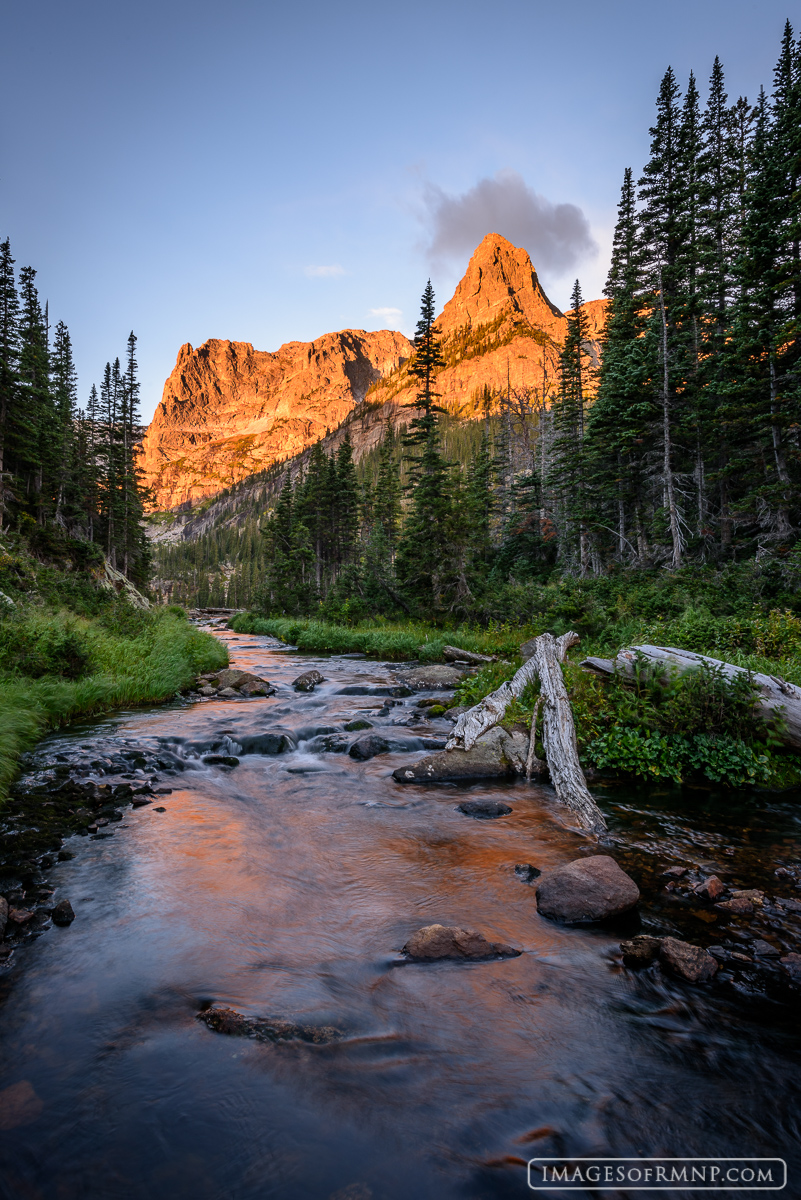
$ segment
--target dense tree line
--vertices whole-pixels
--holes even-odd
[[[682,97],[672,69],[665,73],[659,92],[649,160],[636,187],[632,170],[625,171],[608,283],[609,313],[597,397],[587,413],[584,443],[573,433],[568,454],[556,454],[554,468],[563,471],[569,458],[578,483],[567,511],[574,527],[587,530],[598,561],[682,563],[790,550],[798,536],[801,457],[801,258],[801,47],[786,24],[771,99],[762,91],[754,107],[744,97],[729,105],[721,62],[715,61],[704,107],[692,75]],[[564,556],[587,570],[574,532]]]
[[[149,570],[148,543],[142,527],[143,492],[136,462],[136,444],[141,435],[136,337],[130,333],[124,365],[118,359],[106,365],[99,390],[93,384],[85,408],[79,407],[76,374],[69,331],[61,320],[51,334],[47,304],[42,310],[33,268],[24,267],[16,280],[9,239],[0,244],[0,526],[24,533],[34,548],[49,549],[55,531],[101,550],[113,565],[137,583],[146,583]]]

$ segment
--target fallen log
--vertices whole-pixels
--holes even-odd
[[[548,768],[558,799],[569,807],[579,816],[583,828],[593,832],[600,832],[606,829],[604,817],[589,793],[579,761],[572,712],[560,665],[564,660],[568,649],[580,641],[577,633],[569,632],[556,639],[550,633],[542,634],[526,646],[533,652],[511,681],[505,683],[467,712],[461,715],[446,746],[447,751],[458,749],[469,750],[480,736],[502,719],[510,702],[520,696],[528,685],[539,677],[543,704],[543,724],[542,739]]]
[[[443,657],[450,662],[466,662],[472,665],[479,665],[496,661],[496,657],[468,651],[454,646],[447,645],[443,647]]]
[[[614,660],[590,658],[580,664],[602,675],[618,674],[631,679],[635,678],[638,660],[680,675],[707,664],[721,671],[727,679],[750,674],[746,669],[711,657],[673,647],[663,647],[645,644],[621,649]],[[801,750],[801,688],[777,677],[751,671],[750,676],[757,694],[755,707],[766,721],[777,725],[777,734],[787,746]]]

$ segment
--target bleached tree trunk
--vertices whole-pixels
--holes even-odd
[[[543,708],[543,729],[542,738],[548,769],[559,801],[571,808],[579,817],[583,829],[597,833],[607,829],[603,815],[588,791],[579,760],[572,711],[560,665],[564,660],[568,649],[580,641],[579,635],[571,631],[556,639],[550,633],[543,634],[533,640],[533,653],[510,681],[505,683],[459,718],[446,747],[447,751],[471,749],[480,736],[502,720],[510,703],[521,695],[527,686],[539,677]]]

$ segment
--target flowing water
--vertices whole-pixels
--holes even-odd
[[[279,688],[273,698],[195,703],[116,716],[50,740],[62,749],[130,739],[143,747],[172,746],[187,768],[159,777],[173,792],[127,815],[112,837],[70,839],[75,858],[54,868],[55,900],[68,896],[78,916],[70,928],[53,928],[15,953],[0,1011],[0,1196],[5,1200],[438,1200],[529,1195],[524,1164],[533,1155],[785,1156],[800,1196],[798,1013],[761,996],[755,981],[705,989],[622,968],[617,948],[626,928],[565,928],[537,916],[535,892],[513,869],[528,862],[543,872],[589,851],[586,840],[568,829],[549,789],[526,783],[403,788],[391,771],[424,752],[412,719],[415,697],[377,717],[380,698],[338,693],[345,686],[381,687],[394,682],[392,667],[360,658],[300,656],[264,637],[230,638],[232,663],[263,675]],[[776,800],[727,801],[704,793],[649,795],[613,788],[601,793],[613,835],[607,848],[642,883],[644,920],[662,932],[688,930],[706,943],[725,937],[691,911],[671,908],[659,874],[673,862],[705,866],[744,886],[769,886],[776,864],[798,864],[801,828],[797,803]],[[414,929],[436,922],[474,928],[525,951],[519,958],[477,963],[414,964],[398,954]],[[295,1040],[271,1044],[214,1033],[196,1018],[210,1003],[246,1014],[336,1028],[343,1036],[325,1045]],[[394,739],[392,751],[364,763],[323,749],[319,738],[361,715]],[[286,729],[296,749],[280,755],[244,754],[234,770],[202,763],[203,751],[236,752],[240,737]],[[513,813],[496,820],[473,820],[456,809],[467,793],[510,803]],[[327,678],[313,694],[296,694],[290,681],[314,666]],[[421,734],[444,737],[449,725],[432,719]]]

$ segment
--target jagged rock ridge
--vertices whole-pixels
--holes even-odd
[[[184,345],[143,443],[141,466],[160,510],[209,497],[280,460],[297,455],[347,420],[357,459],[378,441],[387,422],[398,424],[409,419],[408,405],[414,402],[415,385],[405,366],[413,347],[401,333],[348,330],[326,335],[312,343],[288,343],[274,353],[254,350],[251,344],[212,339],[196,350]],[[478,398],[485,389],[498,396],[508,387],[534,389],[546,397],[555,383],[559,351],[566,333],[567,319],[546,297],[527,252],[497,234],[488,234],[477,248],[459,285],[437,320],[447,364],[435,384],[443,405],[467,418],[480,413]],[[594,301],[586,306],[594,338],[603,327],[606,301]],[[366,419],[352,420],[359,410]]]

